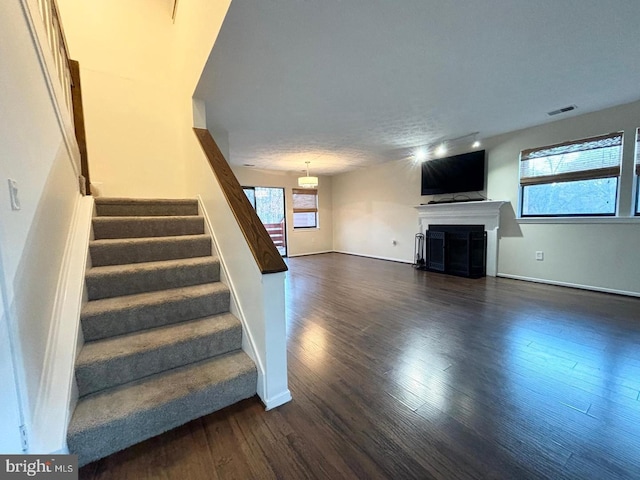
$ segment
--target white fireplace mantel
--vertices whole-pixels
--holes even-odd
[[[507,201],[472,201],[468,202],[416,205],[422,233],[429,229],[429,225],[484,225],[487,232],[487,246],[486,273],[490,276],[496,276],[497,272],[498,248],[498,232],[500,221],[500,209]]]

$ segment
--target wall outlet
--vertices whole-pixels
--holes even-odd
[[[536,251],[535,254],[535,259],[538,261],[543,261],[544,259],[544,255],[543,251]]]

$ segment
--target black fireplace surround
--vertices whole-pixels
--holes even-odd
[[[486,254],[487,236],[484,225],[430,225],[425,234],[425,266],[427,270],[473,278],[478,278],[486,275]]]

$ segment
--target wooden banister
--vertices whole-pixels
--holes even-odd
[[[199,141],[222,190],[260,270],[263,274],[283,272],[288,269],[285,263],[255,211],[251,205],[238,181],[209,131],[205,129],[193,128]]]
[[[91,194],[86,138],[81,88],[79,62],[69,59],[69,64],[71,79],[71,92],[74,124],[75,134],[80,152],[81,168],[81,172],[84,184],[84,190],[87,195]]]
[[[40,38],[40,43],[43,48],[47,43],[53,57],[53,62],[57,75],[57,79],[62,89],[63,98],[58,98],[58,103],[61,107],[63,101],[71,117],[80,153],[79,173],[81,182],[80,189],[83,194],[90,194],[90,184],[84,120],[80,83],[80,71],[78,62],[71,60],[58,7],[56,0],[38,0],[38,9],[44,28],[46,37]],[[51,78],[53,82],[55,77],[52,71]]]

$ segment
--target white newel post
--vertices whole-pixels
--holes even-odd
[[[497,276],[498,250],[498,232],[500,221],[500,209],[507,201],[473,201],[468,202],[435,204],[420,205],[415,207],[417,209],[422,233],[429,229],[429,225],[484,225],[487,233],[487,244],[486,275],[491,276]]]

